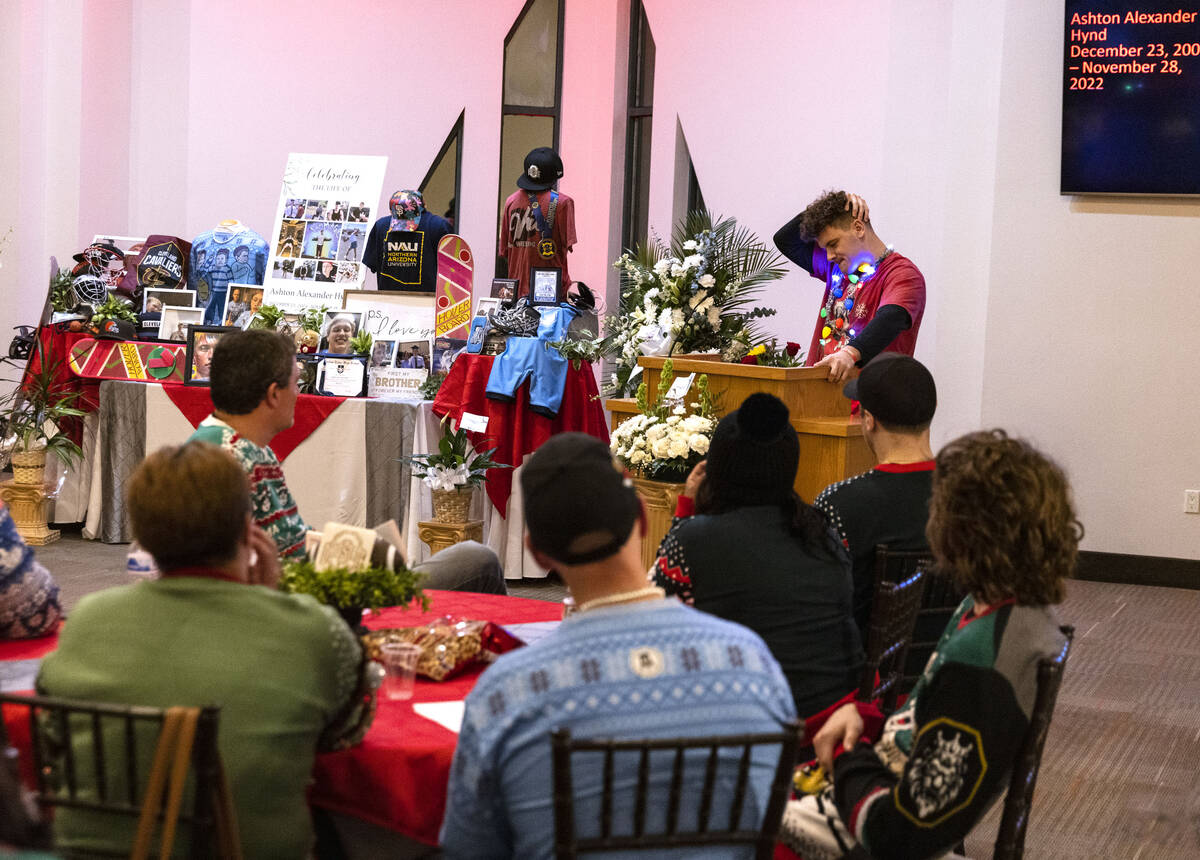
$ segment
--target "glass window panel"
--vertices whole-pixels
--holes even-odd
[[[638,51],[635,90],[635,107],[652,107],[653,93],[655,53],[655,44],[643,9],[640,22]]]
[[[505,115],[502,120],[501,153],[500,175],[502,192],[499,199],[498,216],[502,214],[504,202],[517,188],[516,181],[523,171],[524,158],[532,149],[542,146],[553,147],[554,118],[549,116]]]
[[[630,118],[631,127],[629,163],[630,177],[628,193],[625,236],[623,237],[624,247],[631,250],[646,239],[648,232],[648,212],[651,142],[651,117]]]
[[[555,82],[557,62],[558,0],[534,0],[518,24],[514,33],[505,45],[504,86],[504,104],[549,107],[555,106]]]
[[[433,213],[447,218],[452,224],[456,223],[457,208],[456,189],[458,182],[457,169],[457,156],[459,139],[456,133],[448,148],[431,170],[428,179],[421,188],[427,210]]]

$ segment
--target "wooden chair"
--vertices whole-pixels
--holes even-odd
[[[928,550],[906,551],[890,551],[886,545],[876,545],[875,581],[901,582],[916,571],[926,572],[926,583],[909,646],[899,690],[903,694],[909,693],[921,675],[949,620],[966,593],[950,579],[938,571]]]
[[[188,823],[190,836],[189,857],[241,857],[232,805],[217,746],[219,708],[156,708],[91,702],[45,696],[0,694],[0,704],[28,709],[28,750],[36,780],[36,798],[42,807],[62,807],[137,819],[136,844],[111,856],[148,857],[155,825],[161,822],[160,856],[170,856],[177,820]],[[189,769],[194,773],[192,810],[184,812],[182,800]],[[0,743],[11,752],[8,726],[0,718]],[[148,744],[147,730],[156,731],[152,745]],[[148,775],[144,775],[147,760],[153,761]],[[85,856],[103,856],[92,849]]]
[[[1042,755],[1054,711],[1063,673],[1073,640],[1074,627],[1064,625],[1061,629],[1066,641],[1060,653],[1051,658],[1039,660],[1037,693],[1029,727],[1014,762],[1008,790],[1004,802],[1001,822],[994,845],[993,860],[1019,860],[1023,855],[1025,838]]]
[[[879,577],[875,583],[866,648],[866,656],[857,699],[866,702],[881,700],[880,708],[885,715],[895,710],[902,680],[909,644],[917,618],[926,581],[926,574],[919,569],[902,579],[894,582]],[[921,557],[914,553],[911,561],[915,565]],[[899,554],[892,554],[892,558],[900,558]]]
[[[802,726],[793,721],[778,733],[640,740],[574,739],[566,728],[552,733],[556,858],[576,858],[580,853],[718,845],[754,845],[756,857],[765,860],[773,856],[775,841],[787,796]],[[575,789],[572,774],[572,756],[577,753],[603,753],[600,837],[580,838],[576,832]],[[741,826],[746,803],[753,748],[778,745],[780,749],[760,826],[753,829]],[[624,751],[630,765],[636,753],[636,791],[633,808],[633,834],[613,834],[614,756]],[[651,754],[658,751],[673,752],[664,832],[646,832],[646,810],[651,807]],[[729,772],[737,764],[727,827],[710,828],[719,772]],[[703,760],[704,783],[701,792],[684,794],[684,770],[695,773],[701,767],[696,760],[701,751],[708,751]],[[691,804],[699,803],[695,829],[680,830],[681,803],[685,795]]]

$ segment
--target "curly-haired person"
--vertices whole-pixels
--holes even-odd
[[[813,739],[818,758],[833,784],[822,792],[788,803],[781,832],[781,840],[806,860],[844,857],[857,845],[873,858],[921,858],[941,856],[969,832],[1004,791],[1015,755],[1028,727],[1036,693],[1038,660],[1059,653],[1065,643],[1052,605],[1065,598],[1064,581],[1074,567],[1082,528],[1073,512],[1068,481],[1059,467],[1026,443],[996,430],[969,434],[950,443],[937,454],[927,534],[936,563],[968,591],[906,703],[889,718],[874,746],[861,741],[864,724],[860,708],[849,704],[834,712]]]
[[[926,285],[922,274],[911,261],[881,240],[871,224],[867,202],[857,195],[838,190],[825,192],[775,234],[774,243],[787,258],[826,284],[805,364],[830,367],[829,381],[837,384],[845,380],[856,365],[861,367],[883,351],[913,355],[925,305]]]

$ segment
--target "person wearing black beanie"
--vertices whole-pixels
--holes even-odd
[[[763,638],[788,678],[798,715],[814,715],[854,690],[863,661],[861,641],[851,614],[853,590],[849,557],[821,515],[800,499],[792,487],[799,462],[799,443],[785,403],[770,394],[756,392],[718,423],[706,458],[690,476],[671,529],[661,542],[652,574],[654,582],[697,608],[751,628]]]

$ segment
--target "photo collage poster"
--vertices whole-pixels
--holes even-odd
[[[362,289],[367,269],[361,262],[369,231],[375,220],[387,162],[387,156],[358,156],[291,153],[288,158],[274,224],[264,286],[264,301],[292,313],[322,306],[340,308],[345,289]]]

